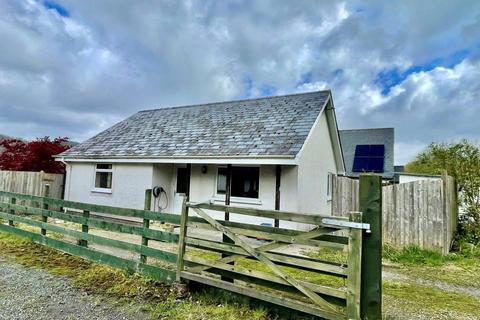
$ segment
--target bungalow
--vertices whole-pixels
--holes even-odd
[[[55,157],[66,164],[65,198],[74,201],[133,208],[143,208],[145,189],[158,187],[151,205],[154,210],[172,213],[180,213],[183,196],[188,194],[190,201],[224,203],[268,209],[273,209],[323,214],[331,214],[331,175],[345,174],[345,169],[331,91],[314,92],[264,98],[147,110],[141,111],[69,150]],[[255,219],[255,223],[273,224],[272,219]],[[247,217],[231,215],[231,221],[246,221]],[[216,219],[222,219],[221,213],[217,213]]]

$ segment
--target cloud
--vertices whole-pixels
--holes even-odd
[[[332,88],[340,128],[396,127],[396,163],[402,163],[408,160],[423,146],[434,140],[448,140],[462,137],[479,138],[474,114],[479,112],[479,98],[480,4],[476,1],[463,1],[453,4],[447,1],[358,2],[298,1],[294,5],[289,1],[137,1],[110,0],[91,2],[72,0],[58,1],[0,1],[0,40],[3,44],[0,53],[0,133],[30,138],[46,135],[65,135],[77,140],[83,140],[140,109]]]

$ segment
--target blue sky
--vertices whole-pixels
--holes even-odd
[[[377,77],[376,83],[381,86],[383,95],[386,95],[390,92],[391,88],[402,83],[409,75],[421,72],[429,72],[439,67],[452,68],[478,51],[478,47],[471,48],[456,51],[445,57],[438,57],[421,64],[413,65],[404,70],[400,70],[396,67],[392,69],[388,69],[380,72]]]
[[[59,4],[53,1],[44,1],[43,4],[47,9],[53,10],[57,13],[63,17],[69,17],[70,15],[67,9],[62,6]]]
[[[328,89],[332,90],[340,128],[394,127],[396,135],[395,159],[397,164],[406,163],[432,141],[452,141],[464,138],[479,140],[478,116],[480,109],[480,2],[476,1],[299,1],[275,0],[253,1],[140,1],[112,0],[95,1],[67,0],[2,0],[0,4],[0,40],[5,44],[0,53],[0,133],[27,138],[46,136],[68,136],[77,141],[82,141],[130,115],[144,109]]]

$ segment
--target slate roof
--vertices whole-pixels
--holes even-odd
[[[372,129],[363,129],[343,130],[339,130],[340,139],[346,168],[346,175],[353,177],[358,177],[360,173],[352,171],[355,154],[355,150],[357,145],[381,144],[385,145],[385,154],[383,178],[390,179],[394,177],[394,128],[374,128]]]
[[[300,150],[322,107],[330,96],[330,90],[307,93],[247,100],[215,103],[141,111],[86,141],[57,156],[68,158],[106,158],[110,157],[123,158],[201,157],[223,157],[227,156],[264,157],[294,157]]]

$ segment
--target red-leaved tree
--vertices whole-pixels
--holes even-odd
[[[69,139],[65,137],[56,138],[52,140],[48,137],[43,137],[30,142],[26,142],[16,139],[6,139],[0,142],[0,170],[23,171],[43,171],[49,173],[65,173],[65,168],[63,163],[57,161],[52,157],[70,148]]]

